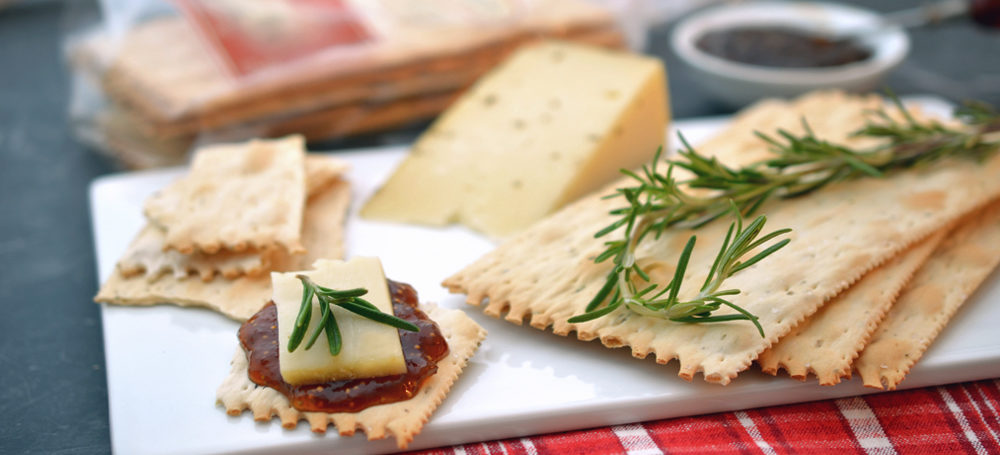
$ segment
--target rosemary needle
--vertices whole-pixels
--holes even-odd
[[[981,161],[1000,148],[1000,115],[994,107],[980,103],[969,103],[955,111],[955,115],[962,123],[962,127],[949,127],[935,121],[919,122],[906,110],[897,98],[890,93],[889,98],[902,114],[902,120],[895,119],[882,109],[873,112],[873,117],[852,136],[882,139],[882,143],[874,147],[856,149],[817,138],[806,121],[802,120],[804,134],[798,135],[779,129],[776,135],[755,134],[769,145],[775,157],[732,169],[714,158],[701,155],[680,135],[682,146],[677,158],[666,160],[667,167],[664,173],[656,171],[662,150],[656,152],[652,165],[643,166],[640,173],[621,170],[638,185],[618,189],[612,197],[624,198],[626,205],[609,212],[618,219],[595,234],[598,239],[623,228],[623,238],[606,241],[604,251],[594,259],[598,264],[612,258],[614,265],[602,287],[587,306],[585,313],[568,319],[572,324],[602,317],[623,306],[637,313],[682,322],[716,322],[734,320],[749,320],[765,335],[756,317],[724,298],[741,292],[734,289],[719,291],[727,278],[772,254],[789,243],[787,239],[773,242],[748,260],[742,261],[743,256],[790,231],[783,229],[760,236],[766,219],[761,215],[744,229],[742,217],[752,215],[767,201],[775,197],[790,198],[808,194],[834,182],[861,177],[880,177],[889,171],[923,165],[948,157],[967,157]],[[666,229],[674,226],[698,228],[726,214],[733,213],[737,219],[731,226],[703,286],[694,298],[683,302],[677,294],[695,242],[693,235],[680,255],[674,279],[661,289],[654,284],[639,290],[632,281],[635,275],[649,282],[649,277],[638,265],[635,255],[639,243],[651,234],[656,238]],[[689,171],[693,176],[682,181],[674,178],[675,167]],[[710,314],[724,305],[737,313],[717,316]],[[708,190],[708,195],[693,195],[689,189]]]
[[[303,283],[303,298],[297,318],[287,346],[289,352],[295,351],[304,339],[310,322],[312,311],[312,302],[314,298],[320,302],[320,320],[315,330],[306,343],[305,349],[310,349],[318,339],[321,333],[325,332],[330,354],[335,356],[340,353],[342,346],[342,336],[333,311],[330,305],[335,305],[373,321],[395,327],[399,329],[415,332],[419,331],[419,327],[407,321],[383,312],[373,304],[361,298],[368,291],[362,288],[343,290],[335,290],[317,285],[308,277],[302,274],[295,276]]]

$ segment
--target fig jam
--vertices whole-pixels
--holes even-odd
[[[871,57],[871,50],[851,40],[832,38],[792,28],[774,27],[742,27],[709,32],[699,38],[696,44],[699,49],[710,54],[732,61],[760,66],[790,68],[817,68],[837,66],[863,61]]]
[[[238,336],[248,359],[249,378],[256,384],[272,388],[287,396],[293,407],[301,411],[334,412],[356,412],[371,406],[407,400],[415,395],[423,383],[437,371],[437,363],[449,353],[447,343],[436,324],[417,308],[418,301],[416,291],[407,284],[390,281],[389,288],[395,316],[413,323],[420,328],[419,333],[399,330],[402,347],[407,366],[407,372],[402,374],[360,379],[334,381],[318,384],[294,386],[285,382],[280,373],[278,357],[277,312],[274,303],[270,303],[241,326]]]

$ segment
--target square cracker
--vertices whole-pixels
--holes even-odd
[[[428,420],[430,415],[442,401],[487,332],[460,310],[443,309],[432,304],[422,304],[421,308],[437,323],[449,346],[448,356],[438,363],[438,371],[426,381],[416,396],[405,401],[374,406],[355,413],[302,412],[293,408],[285,396],[271,388],[259,386],[250,380],[247,373],[247,359],[242,349],[238,349],[233,359],[231,371],[217,391],[217,403],[223,406],[228,414],[235,416],[249,409],[257,421],[266,421],[278,416],[285,428],[294,428],[300,420],[307,420],[313,432],[324,433],[328,425],[333,424],[341,435],[351,436],[359,429],[365,433],[369,440],[382,439],[392,434],[400,450],[405,449]]]
[[[596,265],[592,259],[604,249],[604,239],[594,239],[593,234],[615,220],[607,212],[621,206],[620,199],[602,199],[614,186],[631,185],[626,179],[573,204],[528,229],[443,282],[450,291],[467,294],[467,302],[477,306],[487,301],[484,312],[520,325],[528,317],[532,326],[566,336],[574,330],[580,340],[600,339],[606,347],[630,347],[636,358],[654,354],[658,363],[680,360],[680,376],[688,380],[701,371],[707,381],[726,384],[748,367],[759,354],[867,272],[1000,193],[1000,153],[980,163],[955,158],[882,178],[863,178],[831,185],[807,197],[772,201],[759,210],[768,216],[768,229],[792,228],[791,243],[774,255],[728,279],[725,287],[743,290],[731,300],[759,317],[766,335],[763,339],[746,320],[708,324],[685,324],[636,315],[623,308],[607,316],[586,323],[572,324],[566,319],[583,312],[591,297],[601,288],[610,269],[610,261]],[[867,111],[881,102],[877,97],[854,97],[831,91],[808,95],[790,103],[770,101],[739,117],[735,129],[726,131],[700,149],[728,164],[752,161],[768,154],[767,144],[732,132],[751,124],[752,129],[772,132],[776,124],[800,134],[799,120],[805,115],[817,136],[834,141],[850,141],[849,134],[861,125]],[[694,295],[713,261],[730,222],[727,218],[696,231],[668,230],[656,241],[651,236],[637,248],[639,262],[660,284],[667,282],[687,238],[697,233],[699,241],[690,260],[681,297]],[[608,238],[619,238],[620,230]]]
[[[291,253],[305,252],[300,240],[302,215],[306,192],[304,163],[305,155],[303,138],[298,135],[274,140],[255,140],[245,143],[208,146],[197,151],[188,174],[154,194],[145,203],[145,214],[150,221],[165,231],[167,247],[188,255],[196,250],[211,254],[223,249],[239,252],[247,249],[282,248]]]
[[[240,321],[245,320],[258,311],[271,297],[270,277],[266,274],[254,277],[246,276],[231,280],[215,280],[208,282],[187,279],[181,280],[169,275],[162,276],[151,282],[141,276],[126,277],[116,268],[109,279],[103,284],[94,301],[125,305],[151,305],[163,303],[171,303],[183,306],[205,307]],[[309,267],[317,258],[342,258],[344,253],[343,241],[344,223],[350,199],[350,187],[347,181],[338,180],[311,198],[306,206],[301,239],[308,251],[304,254],[296,255],[280,252],[272,260],[272,269],[282,271],[301,270]]]
[[[183,254],[175,250],[165,249],[165,231],[152,224],[147,224],[134,239],[116,266],[123,276],[127,278],[142,274],[151,281],[164,274],[171,274],[177,279],[184,279],[190,274],[197,274],[205,281],[209,281],[219,274],[228,279],[233,279],[243,275],[256,276],[269,271],[274,256],[286,254],[274,249],[252,250],[237,252],[224,250],[210,255],[197,250],[189,254]],[[348,164],[340,159],[326,155],[308,154],[305,159],[307,198],[317,194],[339,179],[348,168]]]
[[[842,378],[851,376],[851,366],[906,284],[943,238],[947,229],[943,229],[917,244],[866,275],[858,282],[829,302],[813,315],[759,356],[757,361],[765,373],[776,375],[779,368],[783,368],[795,379],[805,380],[810,373],[816,375],[821,385],[836,385]]]
[[[867,387],[894,390],[959,308],[996,267],[1000,259],[1000,199],[988,206],[968,215],[961,222],[934,251],[929,259],[917,272],[878,328],[856,362],[855,367]]]

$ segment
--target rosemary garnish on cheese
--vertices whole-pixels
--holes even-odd
[[[763,337],[763,331],[756,317],[724,297],[740,293],[737,289],[719,290],[727,278],[772,254],[787,244],[788,239],[776,240],[787,228],[762,235],[765,218],[760,216],[743,229],[742,216],[752,216],[768,199],[803,196],[834,182],[865,176],[880,177],[889,171],[926,164],[947,157],[966,157],[981,160],[1000,148],[1000,114],[993,107],[980,103],[967,104],[954,112],[963,125],[953,128],[936,121],[918,122],[895,97],[889,96],[903,117],[898,121],[881,108],[852,136],[883,139],[879,145],[858,149],[818,139],[803,118],[804,135],[795,135],[782,129],[774,136],[757,132],[757,136],[769,144],[775,157],[738,168],[731,168],[696,151],[680,136],[683,147],[676,158],[666,159],[666,172],[657,172],[660,154],[638,174],[623,169],[638,185],[619,189],[612,197],[622,197],[628,205],[610,212],[617,220],[594,235],[599,239],[623,228],[621,239],[605,241],[606,249],[594,259],[597,264],[611,259],[614,265],[604,285],[587,306],[585,313],[569,319],[571,323],[588,321],[610,313],[622,305],[639,314],[688,323],[747,320],[755,324]],[[692,236],[680,256],[673,280],[665,286],[651,284],[640,290],[634,282],[634,276],[650,281],[635,257],[638,245],[649,236],[656,238],[666,229],[672,227],[698,228],[730,212],[737,215],[699,293],[689,300],[682,300],[678,293],[696,238]],[[686,169],[692,176],[679,179],[674,176],[674,168]],[[737,314],[712,315],[723,306],[733,308]],[[764,248],[746,261],[742,258],[757,248]]]
[[[341,334],[335,317],[330,307],[335,305],[365,318],[400,329],[415,332],[419,331],[419,327],[407,321],[383,312],[376,306],[362,298],[368,291],[363,288],[344,290],[335,290],[318,285],[305,275],[300,274],[296,276],[303,284],[303,294],[301,306],[287,346],[289,352],[295,351],[304,339],[310,322],[312,310],[312,303],[314,296],[319,302],[321,318],[317,327],[310,337],[306,344],[305,349],[309,349],[317,340],[321,332],[325,332],[331,355],[335,356],[339,354],[342,346]]]

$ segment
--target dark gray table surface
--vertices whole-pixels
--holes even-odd
[[[86,188],[93,178],[120,170],[113,163],[75,142],[67,123],[68,80],[60,49],[67,24],[62,3],[31,1],[0,10],[0,306],[0,453],[104,453],[110,451],[108,408],[99,306],[90,302],[97,288],[95,262]],[[1000,105],[1000,33],[988,33],[963,22],[912,32],[913,52],[888,82],[898,93],[933,93],[952,100],[976,98]],[[708,99],[667,49],[668,25],[652,30],[649,52],[665,57],[669,70],[674,116],[680,118],[729,113],[726,108]],[[344,148],[410,141],[424,126],[418,125],[397,132],[372,135],[324,144],[323,148]],[[885,0],[870,7],[886,11],[918,3]]]

